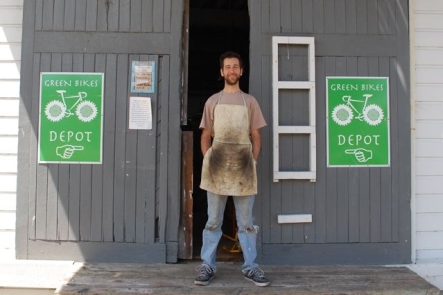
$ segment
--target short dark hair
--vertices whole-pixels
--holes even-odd
[[[228,58],[237,58],[239,61],[240,68],[243,68],[243,64],[242,60],[241,55],[235,52],[229,51],[220,55],[220,60],[219,58],[220,64],[220,65],[221,70],[224,66],[224,60]]]

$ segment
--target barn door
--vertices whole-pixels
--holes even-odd
[[[83,261],[162,262],[177,260],[179,200],[180,128],[180,67],[179,52],[181,36],[183,1],[95,0],[26,0],[24,5],[23,50],[21,89],[22,95],[20,121],[19,165],[17,257],[28,259],[59,259]],[[104,74],[103,123],[103,160],[101,164],[45,164],[37,162],[39,109],[39,72],[91,72]],[[128,125],[130,110],[129,100],[132,96],[150,97],[152,114],[152,129],[130,129]],[[153,87],[146,93],[136,92],[131,86],[134,61],[147,62],[154,65],[152,76]]]

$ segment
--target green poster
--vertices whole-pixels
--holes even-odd
[[[40,86],[39,141],[39,163],[83,163],[98,164],[102,163],[103,91],[103,73],[41,73]]]
[[[389,109],[389,85],[387,77],[326,77],[327,109],[327,167],[374,166],[390,166]]]

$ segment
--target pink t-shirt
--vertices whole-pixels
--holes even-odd
[[[220,98],[220,104],[244,105],[244,100],[249,111],[250,129],[252,130],[259,129],[267,125],[262,113],[259,105],[256,99],[252,95],[245,93],[239,92],[233,93],[227,93],[223,92],[221,98],[220,97],[220,92],[213,95],[207,100],[205,104],[201,122],[199,128],[202,129],[210,130],[213,137],[213,133],[214,111],[217,104]]]

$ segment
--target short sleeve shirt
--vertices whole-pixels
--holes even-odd
[[[212,136],[214,136],[213,131],[214,113],[215,107],[218,103],[223,104],[244,105],[244,99],[249,112],[250,130],[254,130],[259,129],[267,125],[259,105],[256,99],[252,95],[245,93],[239,92],[233,93],[217,93],[213,95],[207,100],[205,104],[201,122],[199,128],[202,129],[210,130]]]

